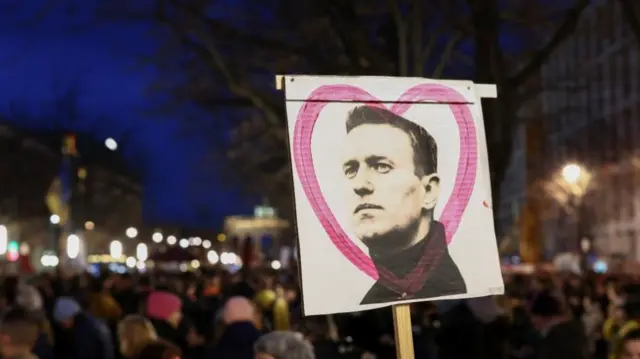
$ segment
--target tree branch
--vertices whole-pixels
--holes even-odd
[[[439,33],[434,33],[430,35],[426,45],[424,47],[420,55],[419,62],[424,65],[424,64],[430,57],[436,44],[439,37]]]
[[[396,26],[398,45],[397,52],[398,50],[398,76],[408,76],[408,60],[407,31],[406,25],[404,21],[398,5],[396,0],[387,0],[387,4],[393,20]]]
[[[434,71],[433,76],[435,78],[441,78],[443,74],[444,70],[446,66],[449,62],[452,54],[459,42],[463,39],[463,35],[461,33],[457,33],[450,39],[441,55],[440,60],[437,66]]]
[[[591,1],[588,0],[576,0],[577,3],[567,12],[563,21],[546,45],[535,54],[529,63],[522,68],[519,72],[507,79],[509,85],[516,87],[527,81],[530,77],[535,74],[548,59],[558,46],[562,44],[567,38],[575,32],[581,15]]]
[[[637,43],[640,49],[640,14],[638,14],[638,8],[632,4],[632,0],[618,0],[621,7],[622,13],[626,21],[634,35]],[[637,5],[637,0],[635,2]]]
[[[413,0],[412,33],[411,39],[412,45],[412,49],[413,75],[419,77],[423,76],[425,64],[422,60],[423,42],[423,13],[422,0]]]
[[[385,59],[378,51],[374,51],[371,47],[371,42],[366,32],[360,25],[360,20],[358,15],[353,7],[353,2],[338,0],[323,0],[324,10],[328,16],[331,27],[336,36],[338,36],[342,44],[343,50],[349,61],[351,69],[349,69],[350,75],[362,74],[374,72],[384,72],[386,68],[386,64],[381,64],[380,59]]]
[[[185,10],[191,15],[190,24],[194,30],[193,30],[202,44],[197,43],[189,38],[188,31],[183,30],[170,20],[163,9],[159,7],[156,12],[159,21],[169,27],[182,43],[190,48],[204,61],[209,64],[214,68],[217,68],[226,80],[230,91],[240,97],[250,100],[255,106],[263,111],[266,118],[273,126],[282,126],[282,118],[271,108],[266,103],[263,98],[257,95],[253,90],[237,81],[235,77],[219,52],[213,40],[197,19],[197,15],[188,10]]]

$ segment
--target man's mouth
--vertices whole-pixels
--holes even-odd
[[[361,211],[363,210],[374,209],[383,209],[381,206],[369,203],[364,203],[357,206],[354,211],[354,214],[356,214]]]

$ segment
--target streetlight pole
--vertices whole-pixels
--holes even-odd
[[[591,249],[591,244],[584,227],[584,219],[582,213],[582,199],[590,180],[590,176],[579,164],[571,163],[564,166],[561,174],[564,181],[568,187],[568,200],[567,204],[574,222],[574,235],[575,241],[573,247],[576,252],[580,255],[582,271],[586,271],[588,264],[588,255]]]

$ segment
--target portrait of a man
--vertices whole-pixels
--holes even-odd
[[[346,123],[346,140],[342,165],[346,186],[345,198],[352,232],[368,248],[370,256],[378,272],[378,279],[365,295],[360,304],[370,304],[466,293],[466,285],[460,271],[448,252],[444,226],[434,218],[434,211],[439,197],[440,181],[437,171],[437,160],[438,150],[436,142],[426,129],[386,109],[365,105],[354,108],[349,114]]]

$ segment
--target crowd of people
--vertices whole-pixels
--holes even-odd
[[[329,316],[301,316],[301,296],[295,271],[256,269],[230,273],[222,269],[196,273],[115,274],[107,272],[103,275],[47,273],[28,278],[5,276],[0,284],[0,353],[3,359],[235,359],[256,358],[265,359],[396,358],[391,310],[387,308]],[[505,275],[506,294],[502,296],[418,303],[411,306],[415,359],[583,359],[640,359],[640,283],[633,277],[621,275],[582,275],[555,273],[537,273],[530,275]]]

